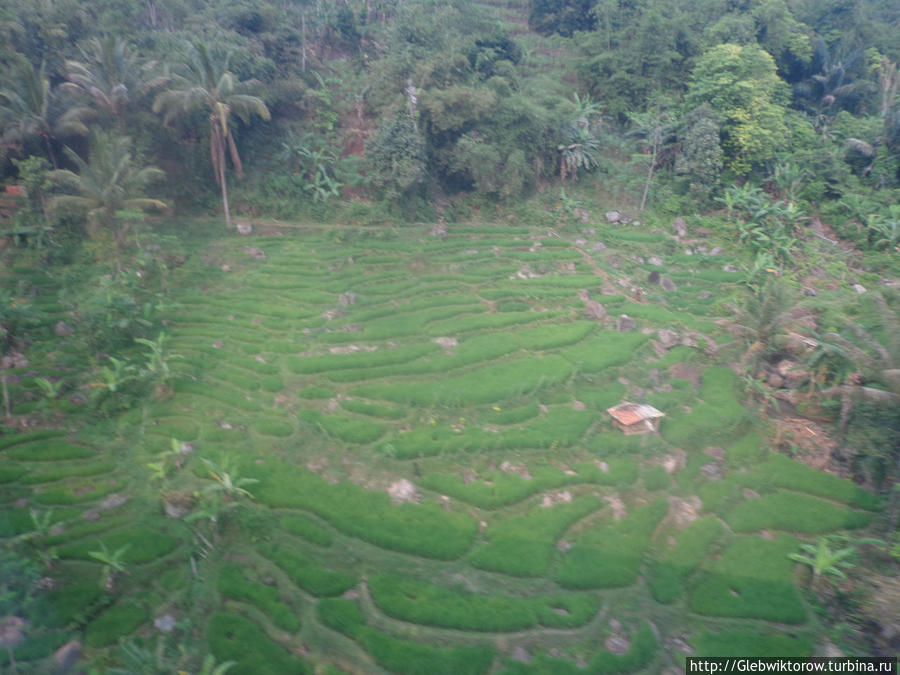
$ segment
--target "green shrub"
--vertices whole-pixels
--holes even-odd
[[[772,529],[815,534],[837,530],[863,527],[870,522],[872,515],[832,504],[817,498],[797,493],[779,490],[775,493],[742,502],[733,508],[728,514],[726,520],[735,531],[744,532],[765,529]]]
[[[437,503],[392,505],[386,493],[369,491],[355,485],[344,483],[332,485],[317,475],[296,466],[270,460],[263,465],[250,465],[244,471],[248,476],[261,479],[254,492],[259,501],[275,508],[298,508],[312,512],[330,523],[340,531],[386,548],[437,559],[453,559],[459,557],[470,547],[477,531],[477,521],[469,515],[452,511],[447,513]]]
[[[659,500],[649,505],[633,509],[631,513],[620,521],[604,520],[577,535],[570,549],[565,553],[563,564],[555,575],[556,581],[566,588],[581,589],[625,586],[634,583],[642,559],[655,529],[669,508],[666,500]]]
[[[333,541],[333,537],[329,531],[321,526],[308,516],[304,515],[283,516],[279,521],[282,528],[291,533],[301,537],[315,544],[326,547],[331,545]]]
[[[574,522],[600,508],[599,500],[591,496],[576,497],[572,502],[556,504],[551,508],[537,508],[528,513],[495,520],[489,526],[486,533],[487,543],[473,551],[468,560],[473,566],[514,576],[540,576],[545,574],[550,564],[557,540]]]
[[[239,566],[232,563],[225,563],[221,568],[218,579],[218,590],[228,597],[257,606],[278,626],[284,630],[293,632],[299,629],[300,624],[293,610],[280,600],[276,589],[261,583],[248,580],[243,574]]]
[[[678,534],[675,545],[670,547],[666,546],[650,568],[648,579],[650,590],[656,600],[662,603],[672,603],[682,595],[686,576],[701,563],[712,543],[722,535],[724,528],[720,521],[714,516],[704,516],[694,522],[687,528]]]
[[[806,620],[806,609],[792,583],[792,562],[787,556],[797,550],[797,539],[783,535],[773,541],[751,536],[738,536],[720,558],[711,565],[708,576],[689,594],[689,603],[692,611],[707,615],[763,619],[785,623],[801,623]]]
[[[84,636],[85,645],[94,648],[102,647],[112,644],[120,638],[133,632],[150,618],[146,609],[135,604],[122,601],[104,612],[87,626]]]
[[[238,615],[222,612],[215,612],[210,617],[207,629],[207,637],[211,652],[219,663],[226,661],[234,661],[236,665],[228,671],[230,675],[303,675],[311,671],[304,662],[292,658],[284,648],[270,640],[262,629],[255,623]]]

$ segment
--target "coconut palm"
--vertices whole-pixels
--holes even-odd
[[[749,341],[749,345],[741,360],[742,369],[747,369],[762,356],[773,350],[776,340],[782,333],[784,327],[789,319],[793,306],[793,301],[788,286],[777,279],[770,277],[754,290],[742,306],[738,307],[735,325],[735,330]]]
[[[149,183],[164,176],[163,172],[155,167],[134,167],[129,137],[110,135],[97,131],[91,135],[88,162],[66,147],[67,158],[77,167],[77,172],[66,170],[57,170],[50,173],[51,178],[73,194],[57,195],[50,200],[50,210],[74,209],[86,212],[89,232],[95,232],[98,228],[107,227],[112,229],[116,244],[117,262],[129,224],[119,225],[118,213],[125,210],[164,210],[168,208],[165,202],[145,196],[144,191]]]
[[[84,61],[70,60],[65,61],[66,77],[68,81],[59,85],[59,89],[77,99],[94,107],[115,121],[117,128],[121,131],[124,125],[124,114],[132,94],[143,89],[148,85],[144,78],[153,64],[143,63],[123,40],[109,36],[101,40],[95,38],[89,41],[86,49],[82,52]]]
[[[254,113],[265,120],[270,120],[270,112],[261,98],[240,92],[246,84],[239,82],[229,70],[229,57],[219,60],[215,59],[203,42],[195,42],[191,46],[184,62],[176,65],[168,78],[168,88],[157,95],[153,104],[153,112],[162,113],[166,123],[197,110],[206,109],[209,113],[211,162],[216,181],[221,189],[226,226],[231,227],[226,178],[226,152],[230,157],[237,174],[242,175],[242,165],[232,131],[232,114],[247,124]]]
[[[89,132],[82,120],[88,110],[82,107],[73,107],[62,111],[51,90],[50,81],[45,72],[45,63],[35,68],[25,57],[20,57],[0,83],[0,123],[3,129],[0,144],[4,149],[23,144],[30,136],[43,139],[48,156],[54,168],[58,166],[52,142],[59,135],[85,135]]]

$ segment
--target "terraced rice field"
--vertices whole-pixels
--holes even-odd
[[[715,320],[730,313],[723,301],[738,292],[726,256],[682,256],[667,235],[596,225],[569,234],[488,225],[451,227],[445,239],[417,227],[385,238],[360,229],[344,242],[320,228],[245,239],[227,236],[187,264],[198,283],[180,293],[170,346],[180,356],[173,394],[122,415],[112,427],[119,435],[93,448],[77,430],[0,438],[1,536],[12,537],[32,529],[30,510],[49,512],[57,526],[47,535],[59,558],[47,627],[16,652],[19,662],[39,661],[78,630],[90,650],[133,636],[153,640],[155,618],[174,616],[179,631],[201,637],[218,660],[235,660],[235,675],[337,672],[424,674],[657,672],[680,667],[685,654],[719,655],[739,643],[742,653],[810,655],[818,640],[816,624],[799,591],[803,579],[786,556],[816,534],[865,526],[879,502],[853,485],[768,452],[739,399],[737,376],[722,365],[730,338]],[[231,472],[252,496],[211,523],[164,516],[161,496],[180,494],[197,513],[197,495],[213,483],[203,458]],[[667,413],[660,435],[627,437],[612,429],[604,410],[625,399],[647,401]],[[111,593],[96,584],[101,565],[90,553],[124,549],[127,570]],[[143,468],[174,445],[186,451],[166,482],[150,482]],[[676,292],[646,281],[655,269],[677,281]],[[683,345],[661,347],[660,329],[676,330]],[[609,316],[600,321],[585,314],[588,301],[601,302]],[[634,331],[616,330],[622,313],[635,320]],[[251,244],[266,254],[247,255]]]

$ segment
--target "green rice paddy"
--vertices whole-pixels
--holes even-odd
[[[153,619],[165,611],[189,622],[218,660],[234,660],[236,674],[343,672],[419,674],[657,673],[680,665],[680,657],[659,645],[682,634],[696,654],[811,655],[815,625],[786,556],[820,534],[863,528],[882,508],[878,499],[852,484],[771,452],[742,404],[738,376],[699,348],[683,347],[658,355],[650,343],[657,330],[697,331],[724,344],[727,336],[713,323],[719,304],[705,304],[702,316],[692,313],[690,297],[641,305],[601,291],[604,285],[573,248],[571,232],[533,252],[522,246],[542,231],[486,224],[454,226],[445,241],[424,236],[420,227],[389,240],[365,239],[347,247],[317,228],[252,241],[267,253],[265,261],[243,259],[246,240],[224,235],[215,249],[234,269],[223,277],[221,262],[198,254],[177,300],[184,309],[171,318],[171,350],[188,358],[179,362],[172,394],[120,415],[101,433],[71,430],[0,436],[0,537],[17,537],[36,528],[31,511],[59,526],[45,540],[57,549],[60,584],[51,593],[55,627],[33,633],[16,659],[41,663],[63,639],[62,626],[77,626],[89,651],[153,634]],[[626,399],[654,402],[667,413],[659,435],[627,437],[612,429],[604,409]],[[215,528],[202,513],[213,501],[214,474],[200,459],[211,459],[250,494],[223,499]],[[638,321],[635,332],[618,332],[614,322],[586,319],[582,289],[616,316],[624,312]],[[102,565],[93,552],[119,552],[127,570],[110,594],[98,586]],[[666,236],[623,230],[608,243],[661,255]],[[711,269],[697,279],[725,296],[740,292],[734,279]],[[702,476],[708,446],[725,448],[721,481]],[[164,516],[164,500],[176,494],[194,514],[188,519]],[[667,372],[684,361],[702,376],[699,389]],[[620,655],[604,647],[612,621],[630,646]],[[691,522],[676,523],[676,505],[698,497]],[[190,447],[177,463],[169,456],[173,439]],[[680,453],[687,464],[670,473],[662,460]],[[515,275],[527,261],[542,271],[537,279]],[[148,465],[168,462],[165,477],[151,479]],[[557,261],[576,261],[576,273],[563,272]]]

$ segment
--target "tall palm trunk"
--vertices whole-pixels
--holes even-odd
[[[214,115],[211,119],[211,135],[210,144],[211,158],[216,182],[220,185],[223,203],[223,207],[227,229],[231,229],[231,221],[226,178],[225,142],[219,121]]]

